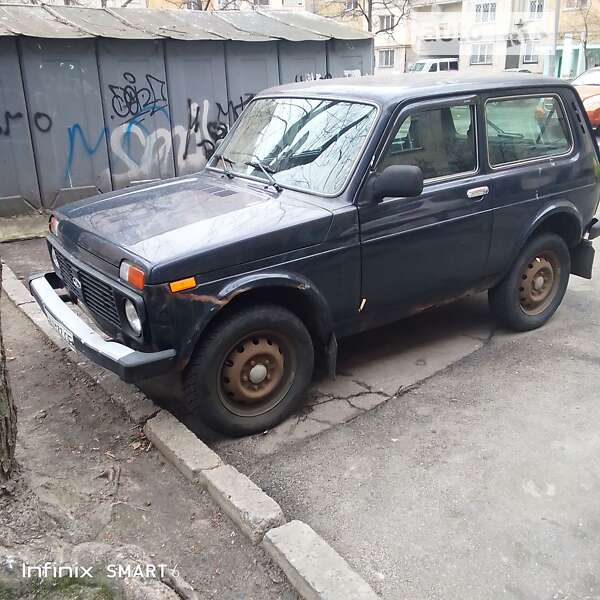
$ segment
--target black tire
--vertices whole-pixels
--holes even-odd
[[[199,418],[215,430],[231,436],[244,436],[264,431],[278,424],[300,407],[304,399],[303,392],[313,377],[314,353],[311,337],[301,320],[291,311],[275,305],[262,305],[237,312],[213,328],[208,335],[201,339],[183,376],[184,401]],[[251,364],[266,372],[258,384],[252,383]],[[259,400],[247,397],[253,394],[260,396]]]
[[[535,329],[543,325],[554,313],[562,301],[568,285],[571,267],[569,249],[561,237],[553,233],[542,233],[529,240],[508,273],[499,284],[488,291],[491,310],[498,320],[508,328],[518,331],[526,331]],[[543,279],[544,284],[538,283]]]

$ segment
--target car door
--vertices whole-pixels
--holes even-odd
[[[570,103],[573,110],[577,110],[573,98],[574,92],[570,90],[541,90],[536,93],[526,90],[508,96],[504,93],[491,94],[485,100],[487,158],[490,170],[489,188],[494,192],[494,229],[489,260],[489,269],[498,273],[504,272],[519,251],[531,226],[541,212],[573,203],[594,206],[596,201],[596,184],[594,139],[581,124],[581,116],[573,115],[580,120],[571,125],[566,108]]]
[[[389,165],[416,165],[422,169],[424,177],[423,193],[416,197],[385,198],[378,202],[369,196],[369,182],[359,200],[362,258],[362,293],[366,313],[381,318],[409,313],[420,307],[459,295],[477,284],[484,271],[491,235],[492,216],[488,208],[491,200],[486,185],[487,174],[481,171],[478,144],[478,132],[481,127],[479,100],[472,96],[410,105],[399,113],[383,151],[374,160],[374,177]]]

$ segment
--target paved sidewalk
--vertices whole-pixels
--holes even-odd
[[[313,526],[387,600],[451,599],[580,600],[600,599],[600,378],[600,277],[591,283],[573,277],[565,302],[553,320],[541,330],[520,335],[497,333],[487,346],[409,392],[344,425],[264,460],[246,460],[240,454],[237,466],[251,475],[287,512]]]

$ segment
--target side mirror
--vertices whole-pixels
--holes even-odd
[[[422,171],[419,167],[410,165],[390,165],[383,170],[380,174],[375,175],[373,186],[374,200],[379,201],[387,197],[415,197],[421,195],[423,188],[423,175]]]

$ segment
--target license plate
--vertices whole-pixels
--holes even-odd
[[[46,312],[46,315],[51,326],[58,332],[60,336],[72,346],[74,342],[73,334],[61,323],[54,318],[50,312]]]

